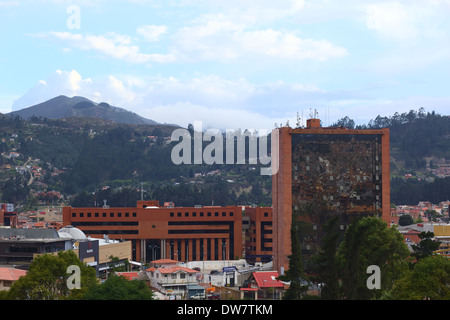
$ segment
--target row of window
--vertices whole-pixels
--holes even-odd
[[[170,217],[183,217],[181,216],[188,217],[197,217],[197,212],[184,212],[184,214],[181,212],[177,212],[175,215],[175,212],[170,212]],[[210,212],[206,212],[206,216],[208,217],[210,217],[214,215],[216,217],[220,216],[225,217],[227,216],[227,212],[221,212],[221,214],[218,212],[213,212],[215,213]],[[205,213],[204,212],[200,212],[199,211],[198,216],[203,217],[205,216]],[[234,216],[234,212],[232,211],[230,211],[228,215],[229,216],[231,217]]]
[[[95,213],[87,212],[86,215],[86,217],[90,218],[91,217],[110,217],[136,217],[138,213],[134,212],[130,214],[129,212],[122,213],[120,212],[109,212],[109,215],[105,212],[100,213],[96,212]],[[74,212],[72,212],[72,216],[73,218],[77,217],[77,215],[81,218],[85,217],[85,213],[83,212],[78,212],[80,213]]]
[[[78,216],[79,218],[88,217],[88,218],[93,217],[97,217],[95,218],[102,217],[104,218],[109,217],[136,217],[137,213],[135,212],[131,213],[127,212],[123,213],[119,212],[108,212],[110,213],[104,212],[101,213],[97,212],[93,213],[89,212],[86,213],[82,212],[72,212],[72,217],[74,218]],[[170,212],[170,217],[197,217],[197,216],[201,217],[205,217],[205,212],[183,212],[185,213],[180,212],[174,213],[176,212]],[[222,213],[216,212],[206,212],[206,216],[209,217],[213,216],[217,217],[221,216],[224,217],[228,216],[233,217],[235,212],[231,211],[229,212],[220,212]]]

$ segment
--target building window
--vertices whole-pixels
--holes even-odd
[[[106,213],[104,211],[102,214],[103,217],[106,217]]]
[[[204,216],[204,212],[200,212],[200,216],[203,217]]]
[[[79,217],[84,217],[84,213],[81,212],[79,215],[81,216]]]
[[[174,212],[170,212],[170,217],[174,217]]]
[[[177,215],[179,217],[181,217],[181,212],[178,212]]]
[[[181,274],[180,275],[180,279],[185,279],[185,274],[183,273]]]
[[[125,215],[125,217],[129,217],[129,212],[126,212]]]
[[[196,217],[196,212],[194,212],[192,213],[193,217]]]
[[[74,212],[72,212],[72,217],[76,217],[76,213]]]
[[[136,215],[136,212],[133,212],[132,216],[135,217],[136,217],[137,213]]]
[[[230,216],[234,216],[234,212],[231,211],[230,214]]]
[[[87,217],[91,217],[91,213],[89,211],[87,214]]]
[[[99,217],[99,213],[97,211],[95,214],[95,217]]]
[[[268,217],[268,212],[264,212],[264,217]]]
[[[185,212],[185,217],[188,217],[189,215],[189,213],[187,212]]]
[[[215,215],[216,217],[220,215],[219,214],[218,212],[215,212]]]
[[[119,217],[123,216],[122,215],[121,212],[117,213],[118,218]]]
[[[207,216],[210,217],[211,216],[211,212],[207,212]]]
[[[114,217],[114,213],[112,212],[110,212],[110,217]]]

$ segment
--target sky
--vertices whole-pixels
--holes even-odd
[[[204,128],[270,130],[279,125],[295,125],[300,117],[302,125],[315,111],[326,127],[347,115],[358,124],[366,124],[379,115],[388,116],[422,108],[427,112],[433,111],[448,116],[450,108],[450,0],[400,0],[396,1],[346,0],[132,0],[128,1],[114,0],[0,0],[0,112],[5,113],[31,106],[60,95],[83,96],[96,102],[105,102],[131,111],[158,122],[185,126],[200,120]]]

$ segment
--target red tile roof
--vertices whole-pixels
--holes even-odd
[[[116,275],[121,276],[123,276],[129,280],[139,279],[140,277],[140,276],[138,272],[116,272]]]
[[[175,267],[170,267],[154,268],[149,268],[145,270],[148,271],[154,271],[158,270],[162,273],[165,274],[169,274],[174,273],[178,271],[183,271],[189,273],[197,273],[198,271],[189,268],[178,266],[173,266]]]
[[[28,273],[24,270],[17,269],[11,268],[4,267],[0,268],[0,280],[14,281],[19,279],[18,278],[27,274]]]
[[[155,260],[150,262],[150,263],[157,264],[174,264],[178,263],[178,261],[170,259],[158,259],[160,260]]]
[[[278,272],[274,271],[268,271],[266,272],[255,272],[254,271],[253,276],[258,286],[258,287],[262,288],[273,287],[284,287],[284,284],[280,281],[276,279],[279,275]]]
[[[179,271],[183,271],[189,273],[197,273],[198,271],[189,268],[178,266],[174,266],[176,267],[162,268],[158,268],[158,270],[162,273],[173,273]]]

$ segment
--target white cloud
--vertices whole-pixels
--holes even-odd
[[[222,13],[227,16],[232,20],[240,23],[251,24],[263,24],[272,22],[294,16],[300,12],[304,8],[305,2],[304,0],[279,0],[275,1],[269,0],[248,0],[244,1],[238,0],[230,0],[226,1],[216,0],[180,0],[177,5],[186,6],[190,6],[200,8],[206,8],[214,14]]]
[[[269,130],[274,128],[274,123],[279,119],[274,119],[257,112],[243,109],[227,108],[219,108],[199,105],[181,101],[173,104],[166,104],[148,108],[140,113],[144,117],[150,118],[161,123],[177,124],[186,127],[190,123],[201,120],[203,129],[214,128],[222,130],[229,129],[256,129],[254,130],[264,129]],[[286,121],[284,118],[282,121]]]
[[[250,29],[246,25],[229,20],[229,18],[222,14],[208,16],[208,20],[201,24],[183,28],[179,30],[174,37],[174,43],[178,50],[186,55],[187,59],[194,60],[209,60],[230,61],[244,57],[273,57],[279,59],[291,59],[296,60],[309,59],[321,61],[346,56],[347,50],[326,40],[317,40],[309,38],[302,38],[298,36],[293,32],[281,31],[275,30],[271,28],[256,30]]]
[[[168,29],[167,26],[150,25],[146,25],[137,29],[137,33],[143,37],[148,41],[153,42],[159,41],[161,36],[165,33],[166,33]]]
[[[0,8],[6,8],[10,7],[19,6],[20,4],[20,2],[18,1],[0,1]]]
[[[195,121],[202,121],[205,128],[231,129],[235,128],[248,129],[273,129],[275,124],[285,124],[288,120],[291,125],[295,124],[297,112],[306,119],[311,108],[317,109],[325,125],[330,125],[340,118],[347,116],[351,117],[359,124],[367,123],[378,115],[389,116],[396,111],[403,112],[422,107],[445,114],[450,106],[450,99],[446,97],[436,98],[421,96],[398,98],[381,97],[377,95],[371,96],[369,87],[366,91],[327,91],[313,84],[289,83],[278,81],[261,84],[256,84],[244,78],[228,79],[214,75],[204,75],[189,79],[183,79],[172,77],[143,77],[123,75],[112,75],[98,79],[85,78],[76,71],[62,71],[58,70],[44,80],[37,81],[36,85],[14,103],[13,110],[33,105],[62,94],[69,96],[83,96],[96,102],[107,102],[112,105],[121,107],[158,122],[177,124],[184,126]]]
[[[35,86],[13,103],[12,108],[13,111],[28,107],[55,97],[61,94],[71,96],[75,95],[83,89],[89,88],[92,83],[92,79],[82,79],[80,75],[77,71],[73,70],[69,72],[58,70],[45,80],[39,80]]]
[[[38,81],[35,86],[19,98],[14,101],[12,107],[13,111],[28,107],[45,101],[60,95],[65,95],[70,97],[77,96],[83,96],[95,102],[101,102],[116,103],[120,106],[125,107],[129,106],[136,101],[136,97],[131,88],[127,88],[121,81],[112,76],[102,81],[94,81],[89,78],[83,78],[76,70],[68,71],[57,70],[46,79]]]
[[[371,30],[377,31],[384,36],[403,39],[408,38],[414,38],[418,35],[417,22],[419,18],[417,13],[412,6],[408,6],[397,2],[391,2],[387,3],[370,4],[367,8],[367,27]]]
[[[95,35],[85,35],[66,32],[50,32],[50,34],[59,39],[66,41],[73,46],[85,50],[94,50],[99,52],[104,55],[112,57],[116,59],[128,62],[135,63],[160,62],[161,63],[170,62],[174,60],[174,56],[170,54],[166,55],[162,54],[149,54],[140,52],[140,48],[136,45],[132,45],[132,40],[130,36],[110,32],[106,34],[97,36]]]
[[[366,10],[366,24],[367,28],[388,39],[409,41],[414,40],[433,39],[437,39],[448,36],[447,30],[448,24],[448,16],[450,7],[448,1],[433,0],[425,1],[412,0],[403,2],[399,1],[380,2],[367,5]]]
[[[192,121],[200,120],[210,127],[223,129],[239,127],[244,128],[272,128],[278,117],[287,117],[295,115],[295,106],[284,103],[294,96],[299,100],[308,98],[308,94],[313,94],[321,91],[311,85],[293,84],[285,84],[281,82],[257,85],[242,78],[233,80],[225,79],[218,76],[201,76],[187,80],[183,80],[172,77],[141,78],[134,76],[110,76],[95,80],[84,78],[75,70],[69,72],[58,70],[46,79],[38,81],[35,86],[13,103],[13,111],[45,101],[59,95],[74,96],[83,96],[96,102],[107,102],[112,105],[124,108],[156,121],[184,125]],[[272,110],[280,107],[280,103],[284,104],[283,110]],[[277,122],[285,122],[287,119],[281,119]]]

